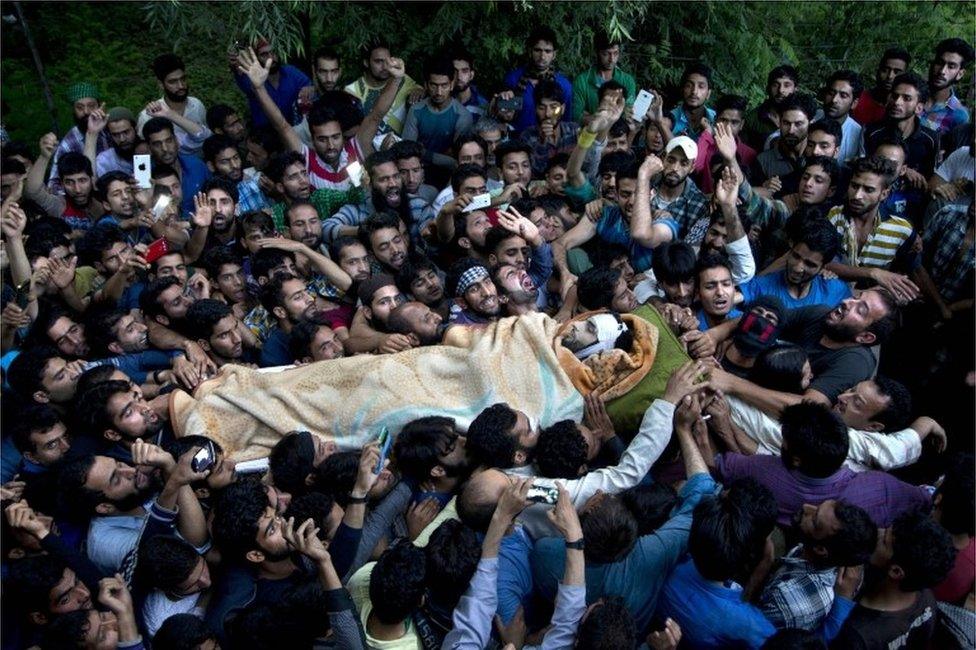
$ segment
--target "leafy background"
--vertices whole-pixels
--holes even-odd
[[[575,73],[590,65],[592,34],[601,27],[625,39],[621,66],[635,74],[641,85],[655,87],[672,95],[684,64],[700,59],[714,67],[716,90],[744,94],[753,102],[761,101],[766,72],[779,63],[792,62],[799,65],[802,85],[811,92],[834,68],[849,67],[872,77],[880,52],[891,45],[903,45],[916,57],[912,67],[923,74],[935,42],[952,35],[974,40],[974,3],[937,0],[881,2],[823,1],[791,2],[557,2],[522,0],[515,2],[326,2],[253,0],[249,2],[3,2],[0,39],[3,121],[14,138],[33,143],[53,125],[20,23],[9,19],[18,3],[30,28],[55,99],[56,118],[61,134],[71,126],[71,114],[64,97],[67,86],[80,79],[96,80],[109,107],[122,104],[136,111],[160,93],[148,65],[162,51],[176,51],[187,63],[191,92],[209,106],[220,101],[243,109],[244,103],[225,65],[225,52],[234,41],[260,34],[270,36],[279,52],[295,65],[308,69],[308,55],[319,45],[330,44],[344,56],[344,77],[359,75],[360,48],[371,39],[382,35],[407,62],[408,73],[418,79],[424,59],[457,43],[474,53],[481,91],[493,91],[506,70],[519,62],[526,36],[536,24],[549,24],[559,37],[559,68]],[[969,78],[963,92],[971,97]]]

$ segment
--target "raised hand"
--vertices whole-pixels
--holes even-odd
[[[725,123],[716,123],[713,135],[717,149],[725,161],[729,163],[734,162],[737,148],[731,127]]]
[[[641,179],[650,179],[654,177],[663,170],[663,163],[658,156],[652,153],[646,156],[639,169],[638,174]]]
[[[155,100],[148,102],[145,108],[146,113],[153,117],[157,116],[166,117],[171,113],[171,109],[162,100]]]
[[[555,507],[546,512],[549,520],[567,541],[577,541],[583,537],[579,516],[567,491],[561,482],[557,482],[559,494]]]
[[[50,259],[48,267],[50,271],[50,280],[54,285],[60,289],[65,289],[74,281],[78,258],[74,254],[65,260]]]
[[[676,405],[687,395],[698,390],[706,385],[706,381],[698,381],[704,371],[704,364],[699,361],[688,361],[672,373],[668,380],[662,399]]]
[[[682,636],[682,632],[678,623],[671,618],[667,618],[665,622],[664,628],[660,631],[651,632],[647,639],[648,646],[653,650],[675,650],[680,643]]]
[[[510,232],[520,236],[532,245],[537,246],[542,243],[542,238],[537,226],[512,207],[498,213],[498,224]]]
[[[213,216],[214,212],[206,196],[203,192],[199,192],[194,197],[194,211],[191,216],[192,223],[196,227],[209,227],[212,223]]]
[[[401,58],[393,57],[389,57],[386,63],[386,67],[392,77],[397,80],[402,79],[405,75],[405,66],[404,62]]]
[[[8,506],[5,510],[5,514],[8,524],[14,529],[22,530],[38,539],[42,539],[50,533],[50,526],[43,520],[37,517],[37,514],[26,501],[19,501]]]
[[[107,125],[107,114],[105,110],[105,104],[103,103],[95,110],[89,114],[88,118],[87,133],[96,134],[104,130]]]
[[[166,470],[170,470],[177,464],[173,456],[155,444],[148,443],[141,439],[136,439],[131,447],[132,465],[137,466],[142,465],[160,468]]]
[[[256,54],[253,48],[249,48],[245,51],[242,51],[238,58],[238,71],[247,76],[255,89],[263,87],[268,78],[273,60],[269,57],[264,66],[260,63]]]
[[[723,170],[721,177],[715,187],[714,193],[716,201],[722,206],[729,208],[734,208],[736,204],[740,180],[730,167],[726,166]]]
[[[615,436],[614,426],[606,410],[604,402],[600,393],[594,390],[584,397],[584,414],[583,423],[594,432],[597,437],[603,440],[607,440]]]
[[[301,523],[296,530],[294,517],[290,517],[285,523],[282,532],[285,539],[292,547],[318,564],[331,563],[331,557],[326,546],[318,536],[319,530],[315,525],[314,520],[310,518]]]
[[[48,133],[40,138],[39,143],[40,156],[44,158],[51,158],[57,148],[59,143],[55,133]]]
[[[22,237],[27,223],[27,218],[26,214],[16,202],[8,203],[4,209],[4,213],[0,219],[0,230],[6,240],[18,239]]]

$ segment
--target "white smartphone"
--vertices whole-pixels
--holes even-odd
[[[642,122],[654,100],[654,94],[646,90],[642,89],[638,94],[633,105],[633,119],[638,122]]]
[[[267,457],[248,461],[242,461],[235,464],[235,473],[242,474],[264,472],[268,470],[269,466],[269,459]]]
[[[490,207],[491,203],[491,197],[489,193],[485,193],[474,196],[471,201],[463,210],[465,213]]]
[[[358,187],[361,185],[362,179],[362,166],[359,162],[354,160],[347,165],[346,169],[349,179],[353,186]]]
[[[134,176],[140,189],[151,189],[151,159],[150,155],[142,154],[133,155],[133,164]]]
[[[169,195],[160,195],[151,209],[153,220],[155,222],[159,220],[172,201],[172,197]]]

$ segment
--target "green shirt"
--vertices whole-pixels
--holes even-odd
[[[580,122],[584,112],[590,114],[596,113],[599,103],[598,92],[604,81],[595,67],[591,66],[587,71],[578,75],[573,82],[573,121]],[[615,67],[611,78],[625,87],[626,105],[632,105],[636,97],[636,83],[634,77],[622,71],[619,67]]]
[[[347,204],[357,204],[363,201],[363,192],[362,188],[353,187],[348,190],[337,190],[329,188],[320,188],[310,194],[309,201],[316,210],[321,220],[327,219],[337,212],[341,207]],[[288,231],[284,216],[287,206],[283,201],[272,206],[272,216],[276,229],[283,234]]]

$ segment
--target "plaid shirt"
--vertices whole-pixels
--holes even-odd
[[[359,187],[353,187],[348,190],[337,190],[329,188],[322,188],[314,190],[309,197],[309,201],[315,208],[319,216],[320,220],[324,222],[346,205],[357,204],[363,200],[363,189]],[[284,203],[276,203],[271,210],[273,220],[278,231],[285,234],[288,229],[285,223],[284,214],[287,207]],[[332,237],[326,237],[331,241]]]
[[[836,579],[837,569],[833,567],[822,569],[815,566],[802,557],[802,544],[795,547],[780,559],[778,567],[769,580],[760,600],[760,608],[768,620],[778,628],[795,628],[814,631],[827,616],[832,606],[834,598],[834,584]]]
[[[956,96],[953,90],[946,102],[934,103],[931,108],[924,110],[920,118],[922,126],[937,132],[941,135],[951,131],[954,127],[969,122],[969,113]]]
[[[237,186],[239,196],[239,200],[237,206],[237,216],[253,210],[260,210],[272,207],[271,203],[261,190],[259,184],[259,177],[257,175],[249,179],[242,180]]]
[[[923,235],[923,245],[925,266],[943,299],[947,302],[953,302],[968,295],[971,289],[967,289],[967,279],[973,274],[976,263],[976,247],[972,242],[964,249],[964,242],[967,229],[971,226],[968,216],[969,202],[960,204],[948,204],[937,211],[932,217]]]
[[[677,239],[682,239],[691,245],[697,247],[701,245],[708,227],[709,215],[709,197],[702,193],[689,175],[685,181],[685,186],[682,194],[669,203],[665,203],[658,192],[652,201],[653,209],[667,211],[678,225]],[[656,190],[660,185],[663,174],[652,185]]]
[[[576,145],[580,127],[578,123],[562,121],[557,124],[557,143],[553,144],[547,141],[543,141],[538,125],[531,126],[522,132],[520,139],[531,147],[532,151],[531,161],[533,173],[539,176],[545,173],[549,160],[560,153],[571,154]]]
[[[277,320],[259,303],[244,317],[244,324],[263,344],[277,326]],[[325,276],[317,274],[307,279],[307,288],[317,295],[329,300],[334,301],[343,297],[345,293],[332,284]]]
[[[64,190],[58,174],[58,161],[63,154],[70,152],[84,153],[85,134],[80,131],[77,126],[73,126],[60,142],[54,154],[48,184],[50,191],[57,195],[64,195]],[[100,131],[97,138],[96,149],[96,155],[112,147],[106,130]]]

